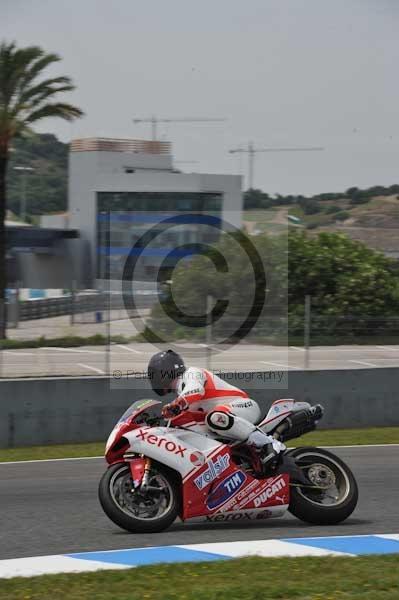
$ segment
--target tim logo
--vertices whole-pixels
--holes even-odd
[[[223,480],[209,495],[207,501],[207,505],[208,509],[212,510],[216,508],[221,505],[236,493],[242,486],[246,480],[246,475],[242,471],[238,471]]]

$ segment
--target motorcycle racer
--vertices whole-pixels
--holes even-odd
[[[286,446],[265,433],[255,425],[260,419],[261,413],[258,404],[253,400],[242,390],[226,382],[216,375],[205,369],[194,367],[186,368],[182,357],[178,354],[171,350],[157,352],[149,361],[148,370],[148,375],[153,390],[160,396],[173,392],[177,393],[177,398],[163,407],[163,416],[171,420],[172,424],[176,426],[196,422],[204,423],[209,430],[223,438],[244,443],[256,451],[263,467],[270,467],[276,464],[278,455]]]

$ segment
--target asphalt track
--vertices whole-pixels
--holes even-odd
[[[90,459],[24,463],[0,464],[0,559],[67,553],[79,551],[102,550],[175,544],[188,544],[288,537],[301,537],[399,532],[399,511],[398,507],[399,489],[399,446],[382,446],[378,447],[359,447],[332,449],[335,453],[346,461],[352,469],[359,484],[360,495],[358,507],[350,518],[340,526],[324,527],[307,525],[288,514],[282,518],[259,522],[206,524],[184,524],[177,522],[166,532],[159,534],[138,535],[126,533],[113,524],[103,513],[97,499],[97,485],[105,466],[103,459]]]
[[[169,348],[168,344],[156,346],[148,343],[132,343],[128,344],[114,344],[109,347],[109,355],[105,346],[96,346],[73,348],[47,347],[0,351],[0,377],[83,376],[105,375],[109,371],[116,378],[125,377],[133,371],[141,373],[146,371],[150,357],[161,348]],[[179,347],[179,351],[185,358],[187,364],[226,372],[243,371],[291,371],[305,369],[305,348],[294,346],[286,347],[255,344],[241,344],[229,346],[211,346],[211,354],[205,344],[182,343]],[[399,345],[345,345],[343,346],[312,346],[309,355],[309,368],[317,370],[330,369],[354,369],[399,367]]]

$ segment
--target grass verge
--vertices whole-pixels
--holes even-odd
[[[381,427],[379,428],[319,430],[305,435],[289,442],[287,446],[327,446],[375,444],[399,444],[399,427]],[[53,445],[0,449],[0,462],[13,461],[34,460],[99,456],[104,454],[105,442],[93,442],[95,443]]]
[[[306,445],[323,446],[355,445],[376,444],[392,444],[399,443],[399,427],[375,427],[373,428],[339,429],[323,430],[317,430],[301,437],[288,442],[287,446],[302,446]]]
[[[101,571],[93,573],[58,575],[2,580],[0,590],[0,600],[93,600],[212,600],[266,600],[270,599],[301,600],[397,600],[399,593],[398,573],[399,569],[399,555],[386,556],[340,557],[263,558],[254,557],[227,561],[221,566],[221,562],[170,564],[141,567],[124,571]]]
[[[96,456],[103,456],[105,448],[105,442],[99,442],[80,444],[66,444],[41,446],[23,447],[0,449],[0,462],[34,460],[87,457]]]
[[[90,346],[98,346],[108,344],[108,337],[102,334],[93,334],[95,335],[85,337],[79,336],[67,336],[49,339],[44,336],[37,338],[25,340],[7,339],[0,340],[0,350],[4,349],[13,349],[15,350],[27,348],[54,347],[67,347]],[[110,337],[111,343],[128,343],[134,340],[135,336],[114,335]]]

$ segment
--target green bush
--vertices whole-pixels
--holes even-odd
[[[335,219],[339,221],[344,221],[350,218],[350,213],[347,211],[340,211],[335,215]]]
[[[354,341],[365,336],[399,334],[397,315],[399,310],[399,274],[393,269],[394,261],[343,234],[322,232],[314,237],[294,228],[288,235],[289,263],[284,236],[272,237],[262,234],[252,239],[262,259],[266,273],[267,285],[267,302],[261,317],[248,325],[247,341],[265,341],[279,343],[285,338],[288,331],[290,337],[303,336],[304,324],[304,301],[306,294],[312,297],[312,335],[317,335],[328,343],[334,338],[343,338]],[[229,330],[233,330],[243,314],[247,315],[253,298],[253,276],[237,253],[236,246],[229,237],[224,236],[214,251],[219,251],[226,258],[229,268],[227,273],[218,273],[209,268],[209,260],[200,255],[193,258],[189,267],[181,265],[176,268],[173,277],[173,297],[178,298],[180,309],[190,314],[202,314],[206,312],[206,298],[208,294],[216,298],[229,298],[229,304],[225,316],[213,324],[213,339],[225,339]],[[179,339],[202,341],[205,335],[204,329],[190,327],[166,317],[163,307],[157,306],[152,311],[148,325],[148,333],[170,340]],[[174,310],[171,300],[167,300],[169,312],[173,315]],[[286,321],[287,297],[288,301],[288,325]],[[151,339],[145,333],[140,339]]]
[[[359,192],[359,194],[353,196],[350,200],[350,204],[354,205],[358,205],[367,203],[370,199],[370,197],[369,197],[362,192]]]
[[[327,215],[328,214],[332,214],[340,211],[341,209],[341,207],[337,205],[331,205],[327,207],[325,211]]]

